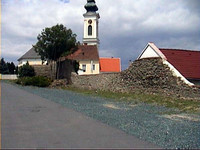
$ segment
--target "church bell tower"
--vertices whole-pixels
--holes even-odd
[[[98,11],[98,7],[96,5],[95,0],[87,0],[87,5],[86,3],[85,8],[87,12],[84,15],[83,13],[84,19],[84,30],[83,43],[89,45],[97,45],[97,46],[99,45],[98,30],[98,24],[100,16],[96,11]]]

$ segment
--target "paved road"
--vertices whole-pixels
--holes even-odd
[[[2,148],[156,148],[157,146],[141,140],[127,134],[117,129],[113,128],[98,121],[92,119],[79,113],[53,102],[27,92],[7,83],[1,82],[2,106]]]

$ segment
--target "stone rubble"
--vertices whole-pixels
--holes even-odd
[[[158,93],[162,93],[166,95],[173,95],[180,98],[189,98],[193,99],[195,98],[200,99],[200,89],[196,87],[191,87],[184,83],[181,79],[174,76],[167,65],[163,64],[162,59],[158,58],[154,58],[150,59],[135,60],[129,67],[129,68],[124,71],[120,73],[110,73],[94,75],[85,75],[79,76],[75,74],[72,74],[72,78],[73,86],[79,88],[87,89],[108,91],[115,92],[130,93],[136,91],[144,91],[151,94]],[[67,82],[63,79],[64,83],[60,85],[63,85]]]

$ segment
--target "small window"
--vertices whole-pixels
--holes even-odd
[[[86,72],[86,65],[84,65],[86,64],[82,65],[82,68],[83,72]]]
[[[95,70],[95,65],[93,65],[93,70]]]
[[[92,36],[92,26],[90,24],[88,27],[88,35],[91,36]]]

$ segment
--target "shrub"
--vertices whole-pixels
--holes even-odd
[[[18,71],[20,79],[22,77],[31,77],[35,76],[35,72],[33,67],[28,64],[28,61],[26,64],[21,67],[20,67]]]
[[[32,85],[35,86],[42,87],[46,87],[50,85],[51,84],[51,80],[49,78],[41,76],[35,76],[37,77],[32,77]]]
[[[43,87],[47,87],[51,84],[51,80],[49,78],[41,76],[36,76],[32,77],[24,77],[20,78],[17,80],[16,81],[17,84],[20,84],[26,86],[30,85],[34,86]]]

